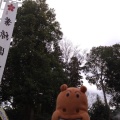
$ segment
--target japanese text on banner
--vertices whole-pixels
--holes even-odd
[[[11,41],[12,34],[14,27],[14,25],[16,17],[18,5],[17,1],[16,3],[14,2],[10,2],[8,1],[5,6],[2,17],[0,25],[0,84],[1,82],[1,81],[5,65],[9,49],[10,45],[10,41]]]

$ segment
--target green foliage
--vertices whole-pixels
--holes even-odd
[[[112,95],[110,96],[112,96],[110,100],[110,106],[117,108],[120,107],[120,92],[114,92],[110,94]]]
[[[97,85],[99,89],[100,88],[101,90],[101,82],[104,81],[104,83],[106,86],[106,90],[110,90],[109,89],[109,88],[113,88],[116,92],[118,91],[119,93],[120,89],[120,86],[119,88],[120,82],[120,72],[119,74],[120,68],[120,45],[118,44],[116,44],[112,46],[107,46],[103,47],[105,46],[96,47],[92,48],[90,52],[87,57],[87,61],[85,65],[85,72],[88,73],[87,76],[87,78],[89,81],[90,82]],[[109,92],[111,91],[107,91]]]
[[[77,87],[76,86],[82,85],[82,79],[81,81],[82,78],[80,70],[81,72],[81,64],[77,57],[72,57],[70,60],[69,64],[68,65],[68,72],[69,80],[68,78],[69,82],[69,84],[68,82],[69,86]]]
[[[120,84],[120,71],[119,73],[120,69],[120,44],[116,44],[110,47],[111,51],[110,52],[109,57],[106,58],[106,61],[107,65],[106,63],[107,68],[106,75],[107,77],[106,82],[109,87],[113,89],[111,92],[112,98],[110,102],[112,106],[114,106],[119,107],[120,105],[120,86],[119,88]]]
[[[97,120],[95,119],[102,120],[108,120],[108,109],[107,108],[100,99],[100,98],[97,94],[96,102],[94,103],[93,104],[89,111],[90,116],[90,120]]]
[[[45,0],[40,0],[38,4],[32,1],[25,1],[22,6],[23,7],[18,8],[17,18],[16,16],[17,21],[15,24],[13,35],[13,40],[12,45],[10,49],[6,65],[2,81],[2,102],[7,100],[11,102],[12,108],[9,113],[11,119],[15,118],[17,120],[37,120],[42,118],[47,120],[49,115],[49,118],[55,107],[55,103],[56,97],[59,91],[60,84],[66,83],[66,77],[63,70],[62,53],[58,44],[62,37],[62,33],[60,29],[59,23],[56,21],[55,14],[53,9],[49,9],[47,3],[46,5]],[[12,114],[14,112],[16,116]]]
[[[112,46],[107,46],[93,47],[90,52],[87,56],[87,61],[84,67],[85,72],[87,77],[86,78],[89,82],[97,85],[98,89],[102,89],[103,91],[105,102],[106,106],[107,105],[106,94],[107,93],[111,94],[112,97],[110,101],[110,105],[114,106],[119,107],[120,103],[120,72],[119,74],[120,68],[120,45],[118,44],[116,44]]]
[[[101,81],[102,83],[105,79],[106,69],[105,63],[106,64],[103,58],[104,58],[105,54],[104,56],[104,52],[106,48],[107,47],[103,47],[102,46],[98,47],[93,47],[90,52],[90,53],[87,54],[87,56],[86,63],[84,69],[85,67],[84,71],[86,74],[86,79],[91,83],[96,84],[99,89],[101,89],[102,85],[101,87]]]
[[[120,118],[120,108],[115,108],[117,109],[113,109],[111,113],[111,120],[119,120]]]
[[[86,74],[86,78],[89,82],[94,84],[96,85],[98,89],[102,89],[104,97],[104,99],[106,106],[108,105],[106,96],[106,92],[109,92],[110,91],[105,81],[107,79],[106,75],[107,65],[106,67],[106,62],[105,60],[107,56],[107,52],[109,51],[109,48],[100,46],[101,47],[93,47],[90,52],[91,53],[87,54],[87,57],[86,62],[84,67],[84,71]]]
[[[107,69],[108,67],[107,72],[107,77],[106,81],[110,87],[115,88],[113,89],[117,92],[120,92],[120,86],[119,88],[120,84],[120,71],[119,73],[120,69],[120,44],[116,44],[111,47],[111,52],[110,56],[106,59],[107,63]]]

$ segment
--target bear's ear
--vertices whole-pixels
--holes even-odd
[[[80,89],[81,92],[85,93],[87,90],[88,89],[84,86],[81,86]]]
[[[64,84],[60,86],[60,90],[63,91],[67,89],[69,87],[65,84]]]

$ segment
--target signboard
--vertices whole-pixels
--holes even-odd
[[[16,17],[17,10],[18,6],[18,3],[17,2],[13,2],[7,1],[5,7],[4,11],[3,12],[2,19],[1,17],[0,30],[0,84],[1,82],[1,81],[5,65],[9,49],[10,45],[10,43],[12,35],[13,30]]]

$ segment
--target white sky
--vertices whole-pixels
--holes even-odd
[[[50,8],[54,8],[55,9],[56,17],[57,21],[60,23],[64,37],[71,41],[74,45],[78,45],[82,48],[80,49],[89,49],[93,47],[93,46],[108,45],[112,45],[116,43],[120,43],[120,0],[46,0],[46,1]],[[89,87],[88,88],[89,90],[96,91],[96,86],[90,86],[87,81],[84,81],[84,84]]]
[[[120,43],[120,0],[46,0],[47,4],[48,3],[50,8],[54,8],[55,9],[56,17],[57,21],[60,23],[64,37],[73,42],[74,45],[78,45],[83,49],[90,48],[94,46],[107,45],[111,45],[116,43]]]

